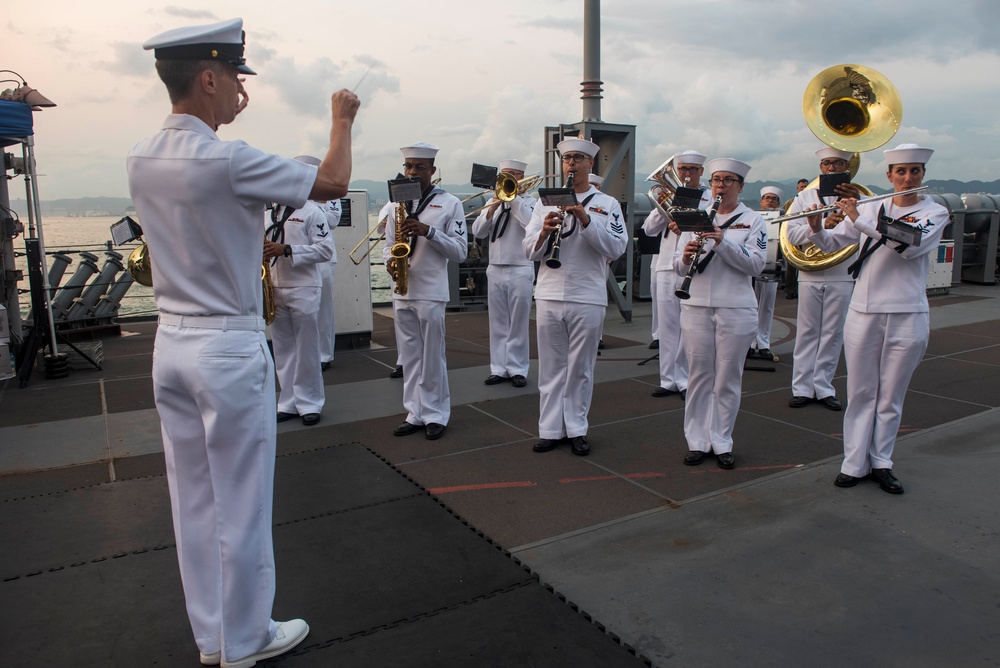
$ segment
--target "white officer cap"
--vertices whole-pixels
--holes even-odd
[[[745,179],[751,168],[749,164],[733,158],[717,158],[710,161],[705,165],[706,169],[710,176],[716,172],[722,171],[734,173]]]
[[[588,175],[589,183],[595,187],[600,188],[606,178],[592,173]]]
[[[815,152],[815,154],[820,160],[827,159],[839,159],[849,161],[853,156],[852,152],[840,150],[832,147],[823,147]]]
[[[783,190],[776,186],[766,186],[761,188],[760,193],[761,198],[767,194],[771,194],[776,195],[779,199],[783,198]]]
[[[499,169],[502,171],[513,170],[522,172],[526,171],[527,163],[525,162],[513,159],[506,159],[499,162]]]
[[[919,145],[911,143],[903,143],[892,149],[888,149],[883,152],[888,165],[914,163],[926,164],[929,160],[934,151],[933,149],[921,147]]]
[[[321,161],[320,159],[310,155],[303,154],[295,157],[294,160],[307,164],[317,166],[321,165]]]
[[[704,165],[706,160],[706,156],[693,150],[687,150],[674,154],[673,158],[675,163],[680,164],[689,164]]]
[[[558,143],[556,148],[561,155],[570,152],[576,152],[583,153],[592,158],[596,155],[600,147],[596,144],[588,140],[576,138],[569,138]]]
[[[412,145],[400,148],[404,159],[434,159],[439,150],[438,146],[422,142],[418,142]]]
[[[154,57],[158,60],[217,60],[228,63],[244,74],[255,75],[256,73],[245,64],[244,52],[245,36],[242,17],[208,25],[183,27],[167,31],[152,37],[143,44],[144,50],[154,50]]]

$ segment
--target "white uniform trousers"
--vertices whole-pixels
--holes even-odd
[[[816,282],[799,281],[796,334],[793,356],[792,395],[820,399],[835,396],[836,392],[832,384],[839,361],[843,342],[844,325],[849,309],[854,283],[846,281]]]
[[[334,279],[336,262],[325,262],[320,265],[322,280],[322,285],[320,307],[318,316],[319,328],[320,359],[321,363],[332,362],[335,356],[335,340],[336,335],[335,322]]]
[[[280,389],[276,410],[287,413],[301,415],[321,412],[325,402],[325,393],[320,360],[319,325],[318,317],[321,289],[317,287],[274,287],[276,314],[271,330],[277,376]]]
[[[763,281],[758,279],[753,282],[758,304],[756,339],[756,350],[770,349],[770,336],[777,291],[777,281]]]
[[[263,332],[207,329],[160,324],[157,331],[153,356],[153,380],[155,401],[160,419],[177,552],[188,615],[199,650],[204,653],[222,652],[223,658],[231,661],[252,654],[268,644],[277,632],[271,617],[275,588],[275,572],[272,542],[272,518],[276,428],[275,419],[274,369]]]
[[[654,283],[657,287],[657,298],[654,311],[658,313],[660,387],[678,392],[687,389],[688,379],[688,369],[680,322],[681,300],[676,297],[675,292],[679,278],[674,271],[654,271]]]
[[[585,436],[588,431],[588,415],[593,393],[594,371],[606,308],[600,305],[544,300],[536,300],[536,330],[538,345],[538,384],[540,397],[539,438],[558,439],[565,437]]]
[[[660,321],[659,310],[657,306],[659,290],[658,279],[659,273],[653,269],[653,278],[650,283],[650,294],[651,302],[653,306],[651,310],[651,335],[653,340],[660,340],[659,329],[659,323]],[[658,259],[658,255],[652,255],[651,267],[655,267]]]
[[[732,435],[741,399],[741,383],[746,352],[755,334],[757,316],[755,308],[717,308],[682,305],[681,322],[685,350],[687,355],[689,372],[684,421],[684,430],[689,450],[720,454],[733,451]]]
[[[848,315],[845,326],[844,343],[848,375],[848,402],[844,417],[844,442],[845,458],[840,472],[856,477],[864,477],[873,468],[892,468],[891,457],[901,419],[904,400],[908,385],[927,348],[929,336],[929,313],[885,313],[865,314],[851,310]]]
[[[425,300],[393,300],[394,320],[399,363],[403,366],[403,406],[408,414],[405,421],[415,425],[424,425],[432,423],[447,425],[450,418],[450,395],[447,371],[445,340],[445,302]]]
[[[528,376],[530,354],[529,347],[529,324],[532,296],[532,284],[534,273],[532,265],[491,265],[486,269],[489,284],[488,301],[490,336],[490,362],[491,374],[503,377]]]

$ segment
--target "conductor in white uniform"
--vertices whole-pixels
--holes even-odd
[[[699,255],[699,243],[690,231],[682,233],[674,258],[674,267],[679,275],[685,275],[693,262],[697,262],[697,270],[690,284],[690,298],[682,302],[680,319],[689,372],[684,421],[684,431],[689,451],[684,458],[685,465],[699,465],[709,453],[715,452],[719,468],[730,469],[735,467],[732,435],[740,404],[742,377],[746,352],[755,335],[757,320],[757,307],[751,279],[763,270],[767,253],[767,229],[763,217],[740,202],[739,198],[750,166],[746,163],[732,158],[717,158],[707,163],[713,197],[722,197],[712,232],[701,235],[705,243]]]
[[[483,381],[488,386],[510,381],[514,387],[525,387],[529,365],[529,323],[534,275],[533,263],[525,257],[522,246],[526,228],[531,218],[534,199],[517,194],[509,203],[493,197],[471,226],[473,234],[478,239],[489,238],[489,264],[487,269],[490,336],[490,375]],[[499,169],[520,181],[525,177],[526,162],[507,158],[499,163]]]
[[[445,307],[449,300],[448,262],[462,262],[468,254],[468,240],[463,205],[457,198],[432,184],[438,147],[423,142],[402,148],[404,176],[419,179],[422,187],[421,199],[407,205],[407,216],[402,226],[402,238],[397,237],[394,216],[388,219],[383,257],[391,276],[398,262],[408,262],[408,289],[405,295],[398,294],[393,279],[393,305],[395,330],[400,364],[405,371],[403,378],[403,405],[407,412],[406,420],[393,431],[395,436],[404,436],[423,430],[427,439],[436,440],[444,434],[451,412],[445,345]],[[397,260],[390,255],[390,249],[397,242],[411,244],[412,254],[406,260]]]
[[[573,453],[581,457],[590,453],[590,446],[587,440],[589,407],[592,400],[595,364],[608,297],[606,285],[607,265],[625,252],[628,242],[620,205],[616,199],[599,191],[588,180],[599,146],[587,140],[573,138],[558,143],[564,179],[572,175],[577,204],[563,209],[537,203],[523,243],[524,256],[533,261],[544,260],[552,256],[552,246],[559,235],[561,268],[552,268],[543,261],[540,267],[535,290],[540,402],[539,440],[533,447],[535,452],[551,451],[562,439],[568,439]]]
[[[127,163],[130,191],[153,261],[154,298],[160,314],[153,354],[154,398],[160,418],[177,553],[187,610],[202,664],[242,668],[289,650],[305,638],[309,629],[304,621],[275,622],[270,618],[276,585],[271,532],[276,430],[274,372],[263,331],[261,275],[261,250],[265,204],[270,201],[301,208],[309,198],[327,199],[345,194],[351,174],[351,127],[360,101],[350,92],[340,91],[332,97],[332,124],[329,149],[319,168],[259,151],[240,141],[220,141],[214,130],[232,121],[249,100],[240,76],[255,73],[244,64],[242,18],[219,23],[171,30],[147,41],[143,48],[155,50],[157,72],[166,85],[173,110],[159,131],[130,150]]]
[[[937,252],[943,231],[950,221],[948,211],[925,194],[912,193],[869,203],[850,198],[837,202],[851,224],[826,230],[820,215],[808,217],[813,242],[827,253],[863,241],[859,255],[850,268],[856,280],[845,325],[844,344],[847,372],[848,403],[844,417],[844,461],[835,482],[838,487],[852,487],[867,476],[878,483],[883,491],[897,495],[904,489],[892,470],[892,456],[908,385],[926,350],[929,337],[929,310],[925,286],[930,266],[930,253]],[[933,150],[910,143],[883,151],[888,165],[887,178],[896,193],[920,187]],[[902,240],[891,231],[897,227],[921,232],[918,244]],[[902,237],[913,239],[913,232]]]

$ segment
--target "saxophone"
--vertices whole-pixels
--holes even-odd
[[[405,203],[401,202],[397,204],[395,219],[395,242],[391,247],[389,252],[391,257],[395,259],[394,268],[390,272],[395,284],[394,293],[405,297],[408,290],[408,270],[409,258],[412,253],[412,244],[402,241],[404,236],[403,225],[408,216]]]

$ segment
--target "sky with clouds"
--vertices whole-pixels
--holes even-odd
[[[170,109],[165,90],[155,75],[152,53],[141,50],[143,41],[164,30],[243,16],[249,65],[259,73],[247,81],[251,106],[219,134],[222,139],[243,139],[260,149],[288,156],[323,153],[329,130],[329,95],[338,88],[355,88],[363,103],[354,129],[354,179],[391,179],[402,166],[398,147],[421,140],[441,146],[438,163],[445,183],[466,183],[473,162],[496,165],[505,156],[527,160],[531,172],[540,167],[545,126],[580,121],[584,0],[477,2],[454,0],[397,1],[291,0],[273,4],[219,1],[202,5],[118,0],[84,3],[68,0],[39,0],[5,6],[0,68],[14,70],[59,106],[34,114],[40,197],[128,196],[124,157],[135,142],[157,130]],[[936,149],[928,177],[991,181],[1000,178],[1000,84],[996,75],[1000,68],[1000,3],[993,0],[839,0],[605,0],[601,6],[603,121],[635,125],[639,180],[675,151],[694,148],[709,156],[735,156],[753,165],[749,180],[787,181],[816,174],[818,143],[802,119],[802,95],[812,76],[831,65],[855,62],[878,70],[896,85],[904,106],[901,129],[886,147],[913,141]],[[885,166],[880,150],[864,155],[858,182],[883,185]]]

